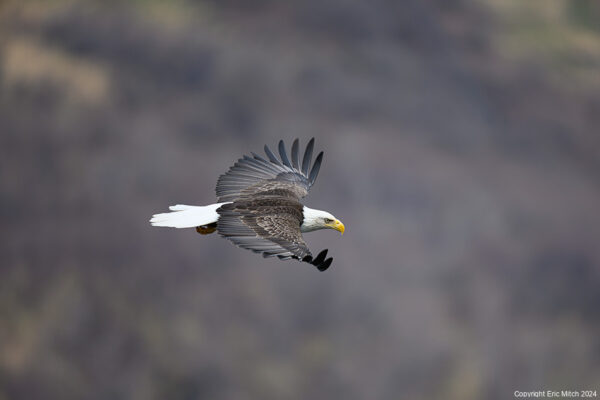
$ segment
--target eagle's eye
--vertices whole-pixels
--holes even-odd
[[[324,218],[324,222],[328,224],[333,222],[333,219],[328,218]]]

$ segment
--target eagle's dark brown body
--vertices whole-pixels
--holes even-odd
[[[298,201],[291,198],[271,195],[245,196],[233,202],[222,206],[216,211],[221,215],[217,224],[218,233],[244,248],[248,248],[254,251],[263,253],[267,256],[276,255],[283,255],[291,252],[293,258],[302,259],[310,253],[300,231],[303,220],[303,205]]]

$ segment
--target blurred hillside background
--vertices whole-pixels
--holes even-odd
[[[166,1],[4,1],[0,8],[0,399],[510,399],[514,391],[600,389],[600,5],[597,1],[439,0]],[[329,210],[347,225],[344,237],[329,230],[306,235],[309,246],[330,249],[335,262],[325,274],[306,264],[265,260],[214,235],[204,238],[193,231],[152,228],[147,219],[173,204],[213,204],[216,179],[241,155],[299,137],[303,144],[312,136],[326,155],[319,179],[306,201],[310,207]]]

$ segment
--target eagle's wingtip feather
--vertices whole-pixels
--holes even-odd
[[[284,141],[282,140],[280,140],[278,146],[279,153],[282,161],[284,165],[290,168],[293,168],[288,158],[286,153]]]
[[[302,166],[302,173],[306,176],[307,176],[312,156],[313,149],[314,145],[314,138],[311,138],[306,147],[303,159]]]
[[[299,151],[299,139],[297,138],[293,141],[291,152],[292,160],[292,164],[294,169],[298,170],[300,169],[299,164],[298,149]]]

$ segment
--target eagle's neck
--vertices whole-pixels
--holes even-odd
[[[303,221],[301,225],[301,232],[309,232],[317,230],[326,228],[323,223],[323,218],[334,218],[330,214],[324,211],[314,209],[304,206],[303,209]]]

